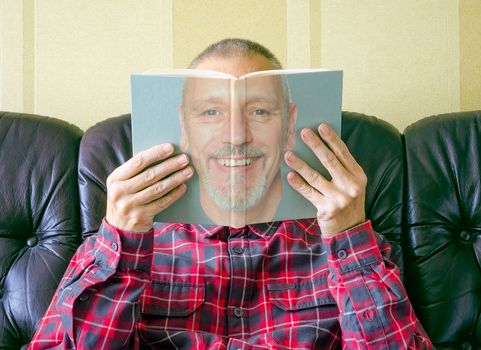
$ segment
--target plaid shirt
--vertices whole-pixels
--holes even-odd
[[[227,227],[178,224],[157,224],[147,235],[122,231],[104,222],[98,234],[90,237],[83,243],[72,260],[47,312],[43,318],[29,349],[300,349],[428,349],[432,346],[415,315],[400,279],[398,269],[388,260],[390,245],[374,232],[369,221],[331,238],[322,238],[315,219],[252,225],[237,229]]]

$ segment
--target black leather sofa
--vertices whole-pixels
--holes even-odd
[[[403,221],[405,228],[403,234],[404,242],[403,246],[406,264],[406,278],[405,283],[418,317],[439,349],[481,349],[481,111],[440,115],[422,119],[407,128],[404,132],[406,163],[405,217]]]
[[[77,180],[77,163],[79,147],[82,131],[78,128],[63,121],[51,118],[0,112],[0,349],[19,349],[29,342],[35,330],[36,323],[44,313],[70,259],[81,242],[79,200]]]
[[[377,118],[349,112],[344,112],[342,136],[368,176],[366,210],[376,229],[390,240],[394,248],[396,261],[403,270],[405,283],[418,316],[437,347],[441,349],[481,349],[481,158],[481,111],[427,117],[409,126],[402,135],[389,124]],[[130,115],[125,115],[105,120],[83,133],[76,127],[56,119],[11,113],[0,113],[0,349],[19,349],[27,344],[49,302],[70,258],[83,238],[95,233],[105,212],[105,179],[111,171],[131,156]]]

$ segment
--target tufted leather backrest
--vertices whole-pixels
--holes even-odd
[[[428,333],[438,348],[455,349],[481,349],[481,163],[481,111],[440,115],[422,119],[408,127],[405,132],[407,179],[406,217],[407,231],[407,241],[404,247],[406,255],[406,286],[419,318]]]
[[[79,158],[79,179],[80,201],[81,231],[84,238],[98,231],[102,220],[106,213],[106,180],[112,171],[127,160],[132,157],[131,130],[131,124],[130,113],[116,117],[107,119],[86,130],[81,142]]]
[[[355,113],[343,112],[342,136],[365,171],[369,178],[366,201],[366,209],[368,217],[372,219],[376,229],[387,237],[393,245],[395,254],[394,259],[402,266],[402,256],[400,247],[401,241],[402,195],[403,187],[403,154],[401,137],[398,131],[388,123],[377,118]],[[106,179],[113,170],[132,156],[130,115],[122,115],[101,122],[87,130],[83,136],[80,148],[79,173],[82,232],[85,237],[97,231],[105,214],[106,196]]]
[[[343,112],[342,127],[342,137],[349,149],[368,177],[366,192],[366,217],[372,220],[375,230],[384,235],[393,247],[392,258],[403,272],[402,236],[403,183],[404,159],[402,142],[400,132],[390,124],[375,117],[357,113]]]
[[[29,342],[34,333],[36,324],[46,310],[71,257],[80,242],[77,175],[77,161],[81,130],[62,121],[51,118],[13,113],[0,112],[0,349],[18,349]]]

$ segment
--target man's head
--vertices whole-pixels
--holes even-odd
[[[245,74],[252,72],[266,70],[272,70],[283,69],[282,65],[275,55],[268,49],[259,43],[245,39],[233,38],[235,39],[226,39],[213,43],[196,56],[189,65],[188,68],[193,69],[205,69],[223,72],[239,77]],[[263,61],[261,65],[255,66],[247,66],[242,69],[237,70],[237,74],[233,74],[232,69],[231,62],[228,62],[228,68],[220,64],[228,59],[245,61],[253,57],[257,57]],[[283,99],[286,104],[286,108],[289,108],[290,96],[288,85],[284,77],[279,77],[280,83],[282,87]],[[209,66],[213,66],[216,68],[204,68]]]
[[[294,133],[296,117],[296,105],[290,101],[287,84],[282,76],[265,76],[233,81],[222,79],[211,79],[191,78],[187,79],[184,88],[183,103],[180,107],[181,137],[181,151],[190,151],[201,185],[201,202],[203,194],[209,196],[213,203],[225,211],[246,211],[259,205],[269,196],[275,187],[280,197],[280,164],[284,150],[294,147]],[[244,39],[226,39],[211,45],[196,57],[191,64],[191,68],[224,72],[239,77],[251,72],[283,68],[276,57],[262,45]]]
[[[246,57],[254,55],[257,55],[265,58],[270,64],[268,69],[282,69],[282,65],[272,52],[262,45],[252,41],[244,39],[225,39],[210,45],[203,51],[190,63],[189,68],[197,68],[200,63],[206,59],[224,58],[233,57]]]

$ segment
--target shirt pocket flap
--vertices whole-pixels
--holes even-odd
[[[284,284],[280,283],[270,284],[267,285],[269,301],[280,309],[288,311],[293,311],[328,305],[336,304],[335,300],[332,296],[327,285],[327,277],[313,280],[309,279],[303,280],[296,283],[290,283]]]
[[[151,285],[146,290],[141,301],[142,307],[142,313],[151,315],[168,316],[188,316],[203,304],[205,299],[205,285],[202,283],[198,284],[194,284],[179,282],[173,282],[153,281]]]

